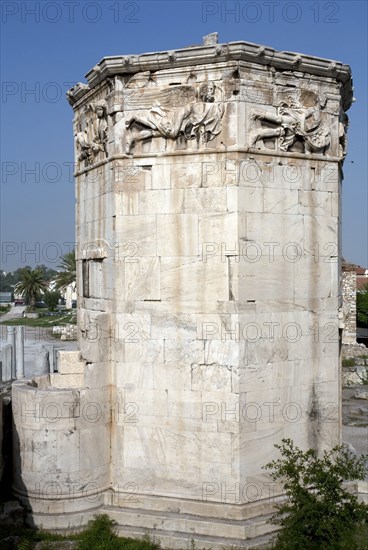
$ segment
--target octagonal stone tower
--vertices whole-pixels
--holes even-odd
[[[70,529],[82,525],[100,509],[116,520],[123,535],[141,535],[146,531],[159,537],[165,547],[190,548],[192,538],[198,547],[262,544],[272,528],[265,523],[279,492],[261,467],[277,455],[273,445],[290,436],[299,447],[329,448],[341,442],[339,353],[341,168],[346,146],[347,111],[352,100],[350,67],[340,63],[242,42],[218,44],[216,34],[207,36],[203,45],[172,51],[105,58],[87,74],[88,84],[78,84],[68,92],[73,107],[76,165],[79,354],[60,356],[59,373],[38,381],[38,389],[19,382],[14,387],[15,404],[28,400],[59,403],[62,411],[53,426],[39,413],[37,426],[30,413],[23,422],[16,407],[15,430],[22,461],[32,464],[30,472],[19,465],[15,489],[31,503],[34,521],[48,528]],[[58,491],[34,492],[35,483],[42,487],[42,468],[33,461],[26,437],[47,427],[48,433],[42,456],[52,455],[58,472],[50,470],[46,479],[59,485]],[[65,431],[72,421],[73,433]]]

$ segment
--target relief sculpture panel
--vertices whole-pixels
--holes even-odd
[[[222,121],[224,114],[223,90],[213,82],[207,82],[200,84],[178,84],[166,87],[158,87],[152,76],[145,73],[139,73],[128,80],[125,85],[119,78],[109,82],[110,90],[106,100],[102,99],[86,106],[77,119],[75,140],[79,167],[87,167],[106,158],[111,154],[107,148],[108,141],[115,142],[115,153],[133,156],[135,144],[154,138],[161,138],[174,141],[180,138],[185,141],[194,140],[200,148],[214,139],[222,131]],[[108,135],[111,128],[111,137]]]
[[[135,143],[148,139],[158,137],[175,140],[181,135],[187,140],[196,140],[199,146],[207,143],[215,138],[221,131],[221,121],[224,114],[224,104],[216,98],[217,86],[211,82],[200,85],[197,91],[194,86],[181,85],[171,89],[155,90],[145,94],[141,92],[141,96],[145,95],[145,99],[151,98],[153,106],[148,109],[133,111],[126,116],[125,121],[127,132],[125,147],[125,153],[130,154]]]
[[[100,100],[94,103],[91,103],[86,107],[84,115],[77,123],[77,133],[75,138],[77,151],[77,159],[79,162],[84,161],[86,166],[92,164],[98,160],[108,157],[107,147],[108,133],[107,110],[107,104],[105,100]]]
[[[251,115],[253,129],[250,146],[255,147],[262,147],[288,152],[317,153],[324,154],[330,147],[330,131],[327,116],[323,111],[324,104],[316,94],[304,91],[303,98],[298,100],[292,96],[281,102],[273,111],[263,110],[254,110]]]

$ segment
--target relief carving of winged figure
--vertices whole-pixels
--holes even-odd
[[[216,101],[216,85],[210,82],[200,86],[198,94],[193,86],[177,86],[163,93],[161,101],[157,100],[150,109],[133,111],[125,118],[125,126],[129,132],[126,143],[126,153],[130,154],[132,148],[135,143],[154,137],[163,137],[174,140],[182,135],[188,140],[194,139],[203,144],[214,139],[221,131],[221,122],[224,112],[224,106],[222,102]],[[133,124],[138,131],[131,131]]]
[[[297,141],[301,142],[305,153],[324,152],[328,147],[330,143],[330,132],[328,127],[322,116],[321,109],[317,101],[315,106],[306,108],[298,105],[283,103],[277,108],[277,113],[266,112],[261,112],[257,111],[252,114],[252,120],[259,120],[267,125],[254,132],[251,145],[255,146],[259,140],[272,139],[277,138],[278,148],[283,151],[288,151]]]

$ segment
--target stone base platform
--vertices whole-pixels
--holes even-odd
[[[201,549],[222,550],[226,548],[265,548],[269,546],[271,536],[276,528],[267,522],[272,514],[244,520],[233,520],[229,519],[223,520],[191,514],[180,514],[173,512],[163,513],[145,510],[123,509],[116,507],[105,507],[106,513],[118,523],[118,532],[119,536],[141,537],[147,534],[154,539],[158,539],[163,548],[179,550],[192,548]]]
[[[146,535],[160,542],[162,548],[179,550],[196,548],[198,550],[202,549],[221,550],[225,548],[268,548],[276,527],[269,523],[274,505],[269,500],[239,505],[209,502],[187,501],[154,497],[143,497],[145,505],[152,504],[151,508],[137,508],[143,501],[138,499],[137,506],[123,507],[108,503],[118,502],[117,495],[108,490],[101,496],[105,503],[101,507],[101,499],[94,507],[91,502],[89,508],[84,499],[74,499],[72,505],[67,499],[61,500],[54,499],[31,502],[23,496],[17,495],[32,512],[28,514],[27,522],[33,526],[56,533],[65,534],[79,532],[96,514],[106,514],[117,523],[117,535],[126,537],[141,538]],[[69,512],[62,511],[68,508]]]
[[[236,505],[210,502],[206,503],[195,501],[180,501],[176,499],[162,499],[158,497],[144,497],[146,505],[151,504],[151,509],[135,507],[120,507],[110,503],[117,502],[118,498],[112,491],[108,490],[99,496],[101,500],[88,508],[84,499],[75,499],[72,506],[65,501],[52,499],[46,504],[45,500],[31,503],[32,513],[28,514],[27,522],[31,525],[51,532],[65,535],[80,532],[96,514],[106,514],[117,523],[116,531],[118,535],[124,537],[141,538],[148,535],[151,539],[159,542],[162,548],[176,550],[207,550],[220,550],[236,548],[253,549],[265,549],[270,547],[270,541],[278,529],[269,523],[275,502],[281,498],[275,498],[273,504],[269,501]],[[360,502],[368,502],[368,482],[360,482],[351,486],[357,494]],[[28,508],[31,502],[19,493],[18,497]],[[69,504],[70,512],[61,511]],[[226,519],[220,518],[220,509]],[[207,510],[208,516],[199,513]]]

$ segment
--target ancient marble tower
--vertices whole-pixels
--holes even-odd
[[[190,548],[192,538],[198,547],[220,548],[232,544],[245,546],[262,542],[272,527],[265,522],[279,491],[261,467],[277,455],[274,444],[289,436],[300,447],[328,448],[340,442],[339,311],[341,166],[346,146],[347,111],[352,99],[350,68],[341,63],[242,42],[218,44],[216,35],[207,35],[202,45],[171,51],[105,58],[87,74],[88,84],[77,84],[68,94],[73,107],[76,166],[79,353],[60,353],[58,373],[14,385],[14,432],[17,460],[14,490],[29,506],[34,523],[48,529],[66,530],[82,526],[96,513],[103,510],[118,522],[121,535],[156,535],[167,548]]]

